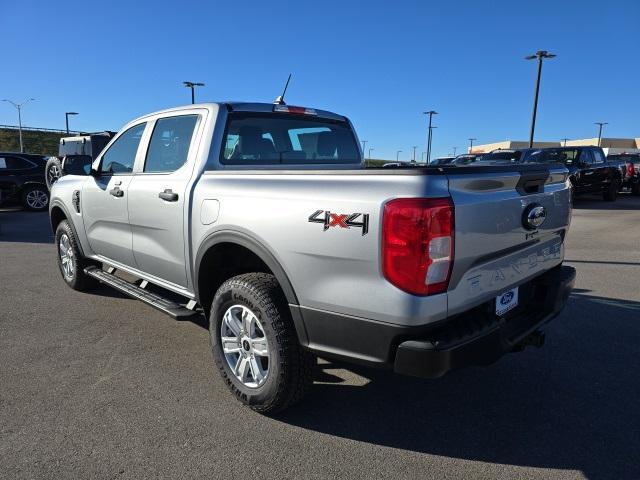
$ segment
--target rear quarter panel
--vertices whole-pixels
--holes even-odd
[[[193,252],[210,236],[218,232],[233,231],[244,233],[269,250],[283,268],[292,284],[301,306],[392,323],[405,324],[412,321],[421,324],[445,318],[447,309],[446,293],[423,298],[409,295],[384,280],[380,267],[381,218],[384,204],[391,199],[401,197],[448,197],[446,176],[440,175],[381,175],[358,173],[286,173],[272,171],[263,173],[237,172],[211,172],[203,174],[195,188],[193,196]],[[341,214],[361,213],[369,216],[369,231],[365,236],[359,227],[344,228],[336,226],[325,229],[322,223],[309,222],[309,217],[318,210]]]

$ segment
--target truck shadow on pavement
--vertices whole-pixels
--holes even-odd
[[[508,355],[491,367],[456,371],[436,380],[421,380],[368,369],[347,367],[331,363],[322,365],[312,394],[300,405],[278,416],[279,421],[336,436],[388,447],[460,459],[531,467],[576,470],[593,479],[640,479],[640,414],[637,402],[640,397],[640,371],[637,347],[640,342],[640,302],[616,300],[579,293],[573,295],[565,312],[547,326],[547,345],[539,350],[528,349],[522,353]],[[343,368],[362,377],[364,386],[346,385],[336,369]]]
[[[627,192],[623,192],[619,194],[617,201],[614,202],[604,201],[601,196],[593,195],[578,196],[575,200],[573,207],[576,210],[640,210],[640,196],[634,196]]]
[[[0,209],[0,242],[15,242],[38,243],[53,243],[54,238],[49,221],[48,212],[32,212],[22,211],[18,209]]]

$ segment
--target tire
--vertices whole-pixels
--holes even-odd
[[[45,185],[37,184],[26,186],[22,192],[21,199],[22,204],[25,209],[31,211],[43,211],[47,210],[49,202],[49,193]]]
[[[56,230],[55,237],[55,242],[57,253],[58,265],[64,281],[71,288],[78,291],[87,291],[96,287],[98,283],[94,278],[90,277],[84,273],[84,268],[90,265],[95,265],[94,261],[89,261],[82,256],[77,239],[67,220],[63,220],[59,224]]]
[[[631,188],[631,191],[632,195],[636,196],[640,196],[640,179],[639,181],[633,184]]]
[[[62,164],[60,159],[56,157],[50,157],[47,162],[45,168],[45,178],[47,187],[50,191],[53,185],[62,175]]]
[[[210,314],[210,336],[214,360],[227,386],[239,401],[261,414],[272,414],[282,411],[300,400],[312,386],[316,357],[300,346],[285,298],[275,277],[264,273],[250,273],[234,277],[223,283],[214,296]],[[223,331],[226,341],[223,349]]]
[[[617,180],[613,180],[609,186],[603,193],[603,200],[612,202],[616,201],[620,187],[620,182]]]

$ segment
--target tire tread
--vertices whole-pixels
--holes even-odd
[[[248,400],[234,384],[221,361],[216,357],[216,362],[227,384],[240,401],[249,405],[254,411],[265,414],[272,414],[282,411],[301,400],[311,387],[313,383],[313,377],[316,361],[315,356],[301,347],[298,341],[294,325],[289,313],[287,304],[278,282],[272,274],[256,272],[243,274],[233,277],[224,282],[216,293],[214,300],[214,306],[218,297],[231,290],[238,290],[247,292],[255,299],[265,313],[270,326],[276,337],[276,346],[280,362],[278,371],[280,375],[276,392],[269,402],[264,404],[251,404]],[[212,328],[217,328],[217,324],[214,320],[214,313],[212,308],[211,322]]]

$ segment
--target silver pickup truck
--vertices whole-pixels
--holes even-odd
[[[348,118],[331,112],[276,103],[210,103],[170,109],[138,118],[125,126],[92,163],[89,175],[67,174],[53,185],[49,213],[63,280],[75,290],[87,290],[101,281],[180,319],[203,314],[208,317],[214,361],[231,391],[244,403],[265,414],[280,411],[300,399],[311,385],[317,356],[379,367],[414,376],[437,377],[457,367],[490,364],[506,353],[544,342],[540,327],[561,312],[575,280],[575,270],[562,264],[571,208],[568,172],[562,165],[448,166],[365,169],[357,137]]]

